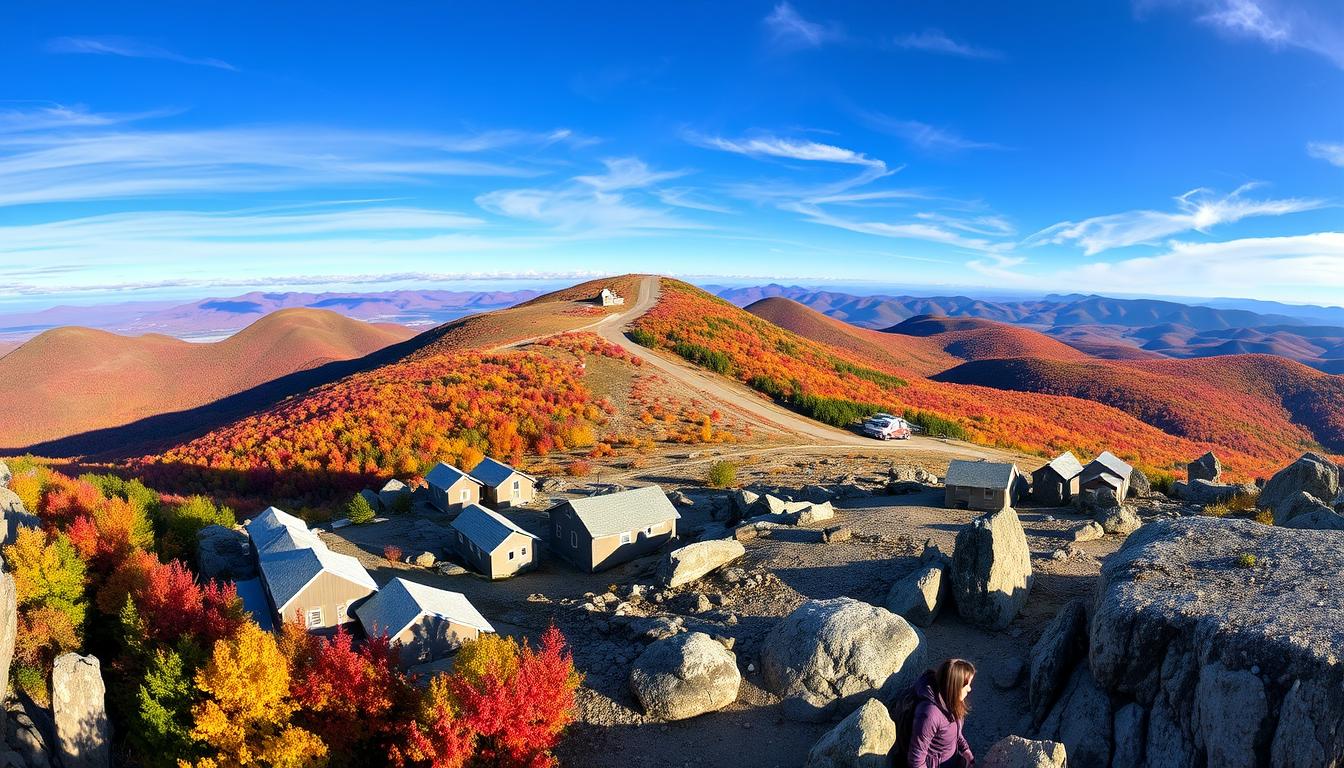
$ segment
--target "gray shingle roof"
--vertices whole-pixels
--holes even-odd
[[[278,530],[264,542],[257,547],[258,554],[263,555],[308,548],[323,549],[327,548],[316,534],[306,529],[298,529],[283,527]]]
[[[515,472],[531,480],[536,480],[530,476],[521,472],[508,465],[486,456],[469,474],[489,487],[496,487],[503,483]]]
[[[1095,475],[1098,470],[1104,470],[1124,480],[1129,480],[1133,470],[1131,466],[1108,451],[1105,451],[1088,464],[1086,468],[1089,475]]]
[[[301,519],[272,506],[266,509],[249,521],[246,527],[253,543],[259,553],[270,551],[282,551],[311,546],[324,546],[316,536],[310,532],[305,522]]]
[[[438,462],[425,477],[426,482],[435,487],[442,489],[447,489],[464,477],[480,485],[480,481],[455,467],[444,462]]]
[[[324,571],[374,591],[378,586],[355,557],[333,552],[324,548],[304,548],[264,554],[258,560],[275,609],[283,614],[288,603],[304,589],[309,583]]]
[[[1075,456],[1070,452],[1066,451],[1055,458],[1046,465],[1052,469],[1064,479],[1069,480],[1078,475],[1083,471],[1083,466]]]
[[[516,532],[533,539],[537,537],[518,526],[500,514],[476,504],[466,506],[449,526],[458,531],[484,551],[492,552],[504,542],[511,534]]]
[[[1016,470],[1015,465],[1008,463],[981,461],[973,461],[956,459],[949,462],[945,485],[1008,490],[1013,482]]]
[[[570,506],[592,537],[611,535],[643,528],[681,518],[667,497],[657,485],[620,492],[570,500],[564,503]]]
[[[494,632],[493,627],[462,593],[439,589],[398,578],[394,578],[359,607],[356,615],[369,637],[385,632],[394,637],[425,615],[435,616],[485,632]]]

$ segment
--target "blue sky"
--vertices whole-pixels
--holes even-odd
[[[458,278],[571,277],[623,271],[798,281],[844,280],[944,287],[1243,297],[1339,304],[1344,285],[1344,5],[1266,0],[1147,0],[1137,3],[592,3],[469,4],[157,3],[8,3],[0,15],[0,305],[219,294],[255,287],[303,289],[452,285]]]

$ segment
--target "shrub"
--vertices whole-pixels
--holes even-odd
[[[1272,510],[1268,509],[1262,509],[1257,511],[1253,519],[1257,522],[1266,525],[1274,526],[1274,518]]]
[[[652,348],[657,345],[657,339],[653,334],[641,329],[632,329],[626,334],[629,339],[639,345],[645,347]]]
[[[732,360],[726,353],[700,345],[682,342],[674,345],[672,350],[684,359],[720,374],[728,375],[732,369]]]
[[[352,524],[359,525],[371,522],[376,515],[369,501],[361,494],[355,494],[347,503],[344,508],[345,514]]]
[[[811,418],[836,427],[845,427],[868,417],[881,410],[881,406],[868,403],[861,403],[843,399],[806,394],[800,394],[791,398],[789,402],[796,410]]]
[[[591,474],[593,468],[590,462],[580,460],[576,460],[569,463],[566,468],[567,474],[574,477],[585,477]]]
[[[737,465],[730,461],[720,461],[715,463],[710,467],[707,479],[710,486],[717,488],[726,488],[732,486],[736,479]]]
[[[908,382],[899,376],[885,373],[839,360],[834,360],[833,366],[837,373],[846,373],[854,376],[888,388],[896,388],[908,386]]]
[[[25,664],[16,664],[14,668],[12,683],[16,689],[24,692],[40,704],[46,705],[49,700],[49,694],[46,677],[42,669]]]
[[[383,550],[383,555],[388,561],[396,563],[401,561],[403,554],[402,550],[398,545],[392,544],[387,544]]]
[[[906,410],[904,415],[905,420],[921,428],[925,435],[936,437],[944,437],[961,440],[969,440],[969,435],[964,427],[954,421],[926,411]]]
[[[1247,569],[1254,568],[1257,563],[1257,559],[1254,555],[1247,553],[1243,553],[1237,557],[1237,565],[1242,568]]]
[[[1171,473],[1163,472],[1155,472],[1149,474],[1149,479],[1153,490],[1169,496],[1173,496],[1176,479]]]

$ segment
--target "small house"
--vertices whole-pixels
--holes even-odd
[[[599,294],[597,298],[597,303],[602,307],[624,305],[625,299],[617,294],[609,288],[604,287]]]
[[[1099,490],[1105,486],[1113,489],[1118,499],[1123,500],[1127,494],[1131,475],[1133,471],[1131,466],[1108,451],[1105,451],[1084,467],[1080,475],[1080,490]]]
[[[958,460],[951,460],[947,471],[945,482],[945,507],[995,511],[1011,507],[1023,491],[1027,482],[1014,464],[1001,462]]]
[[[324,546],[309,546],[263,553],[259,560],[260,577],[275,616],[280,623],[298,616],[308,630],[326,630],[354,620],[353,608],[362,600],[377,591],[377,585],[356,558],[330,551]]]
[[[1071,503],[1074,496],[1078,494],[1080,489],[1079,477],[1083,470],[1083,466],[1071,452],[1066,451],[1032,473],[1031,494],[1032,500],[1040,504],[1057,506]]]
[[[400,505],[408,505],[413,490],[401,481],[394,478],[387,481],[378,492],[378,496],[384,510],[391,512],[399,511]]]
[[[651,486],[620,492],[565,501],[548,509],[551,524],[549,529],[551,552],[560,554],[581,570],[596,572],[655,551],[676,536],[676,525],[680,515],[659,487]]]
[[[475,503],[466,507],[450,525],[453,535],[453,546],[469,566],[491,579],[506,578],[536,565],[539,561],[537,537],[521,528],[500,514]]]
[[[251,543],[254,555],[259,558],[265,554],[309,547],[320,547],[325,549],[325,545],[308,527],[304,520],[272,506],[267,508],[250,520],[245,526]]]
[[[430,501],[436,507],[445,512],[456,511],[480,502],[481,482],[453,466],[443,462],[438,462],[425,477],[428,488]]]
[[[427,661],[457,649],[462,643],[477,639],[482,632],[493,633],[493,627],[468,600],[462,593],[435,588],[395,577],[358,608],[358,618],[369,638],[387,634],[392,644],[402,646],[404,663]]]
[[[515,507],[529,503],[534,498],[536,479],[508,465],[488,457],[482,460],[469,474],[482,483],[482,492],[484,503],[495,509]]]

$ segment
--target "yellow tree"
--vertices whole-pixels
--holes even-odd
[[[253,622],[245,622],[234,637],[222,639],[215,644],[210,660],[196,675],[196,685],[207,697],[193,709],[194,725],[191,737],[204,745],[209,756],[195,763],[196,768],[241,768],[248,766],[279,768],[317,768],[327,763],[327,747],[315,734],[289,723],[296,706],[290,696],[290,674],[287,660],[272,635],[262,630]]]

